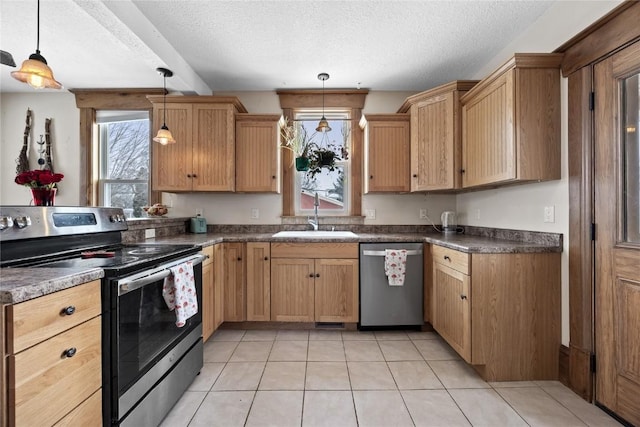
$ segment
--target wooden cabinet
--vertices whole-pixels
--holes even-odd
[[[359,317],[359,294],[358,245],[349,243],[311,243],[307,244],[285,243],[271,243],[271,320],[276,321],[307,322],[357,322]]]
[[[214,284],[214,307],[213,311],[214,317],[214,332],[224,321],[224,268],[223,245],[224,244],[220,243],[213,246],[213,252]]]
[[[203,341],[206,342],[215,330],[215,290],[213,246],[203,247],[202,254],[208,257],[202,262],[202,317]]]
[[[246,292],[245,269],[245,244],[237,242],[227,242],[222,244],[223,279],[224,295],[224,321],[233,321],[237,322],[246,320]]]
[[[479,83],[461,98],[463,131],[462,136],[463,146],[462,151],[463,187],[488,186],[505,183],[551,180],[560,178],[560,64],[563,54],[517,54],[500,68]]]
[[[279,179],[280,161],[279,138],[279,122],[282,116],[276,115],[236,114],[236,157],[235,161],[236,169],[235,192],[265,192],[278,193],[280,188]]]
[[[102,368],[101,351],[101,289],[99,280],[21,303],[5,306],[7,359],[6,383],[8,400],[8,422],[9,426],[34,425],[52,425],[60,421],[63,426],[68,419],[83,420],[82,425],[101,425],[102,420],[101,401]]]
[[[175,96],[166,98],[166,123],[176,140],[175,144],[168,145],[152,144],[152,182],[154,191],[180,192],[185,191],[233,191],[235,187],[235,115],[239,112],[247,112],[236,97],[197,96]],[[164,99],[160,96],[148,96],[153,105],[153,134],[163,125]]]
[[[412,192],[423,191],[431,191],[454,190],[461,188],[462,176],[462,147],[461,124],[461,110],[460,97],[475,85],[478,81],[455,81],[407,98],[400,111],[410,111],[411,121],[411,157],[410,172],[411,182],[410,187]]]
[[[267,321],[271,320],[270,309],[271,299],[270,270],[271,272],[270,247],[270,243],[266,242],[248,242],[246,245],[246,263],[247,311],[246,320],[251,321]]]
[[[364,193],[385,192],[408,192],[410,188],[409,174],[410,170],[410,114],[369,114],[361,118],[360,125],[364,129],[365,151],[365,170]]]
[[[560,253],[501,253],[493,254],[477,253],[469,254],[438,246],[432,246],[431,253],[433,261],[432,303],[432,323],[435,330],[469,363],[488,381],[517,381],[558,379],[558,350],[560,343]]]

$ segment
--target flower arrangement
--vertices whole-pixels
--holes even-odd
[[[307,130],[302,126],[297,125],[289,120],[285,124],[281,129],[282,141],[281,147],[291,150],[296,157],[309,157],[309,151],[315,144],[313,141],[315,133],[309,136]]]
[[[59,173],[54,173],[49,170],[29,170],[18,174],[15,178],[15,183],[31,188],[40,189],[53,189],[56,183],[60,182],[64,177],[64,175]]]

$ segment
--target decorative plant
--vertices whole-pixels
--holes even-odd
[[[310,151],[309,156],[310,163],[307,175],[313,177],[317,174],[320,173],[322,168],[328,169],[330,171],[335,171],[335,162],[342,159],[337,152],[337,148],[333,144],[329,144],[325,147],[320,147],[314,144],[316,149]]]
[[[317,145],[313,142],[316,132],[309,137],[307,130],[301,125],[294,123],[289,120],[281,129],[282,141],[281,146],[292,151],[296,157],[309,157],[309,153],[310,149]]]
[[[54,188],[56,183],[60,182],[64,177],[64,175],[59,173],[54,173],[49,170],[29,170],[18,174],[15,178],[15,182],[20,185],[23,185],[30,188],[41,189],[50,189]]]

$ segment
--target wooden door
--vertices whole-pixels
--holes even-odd
[[[192,157],[192,109],[191,104],[184,103],[171,103],[167,105],[166,116],[166,123],[176,141],[176,144],[166,145],[152,142],[152,186],[154,191],[191,191],[193,170]],[[153,136],[164,123],[164,110],[162,104],[154,104],[153,113]]]
[[[213,246],[213,256],[214,278],[214,308],[213,312],[214,316],[214,331],[223,323],[224,319],[224,269],[223,244],[220,243]]]
[[[433,263],[433,294],[434,298],[433,307],[433,327],[467,362],[471,363],[471,319],[470,315],[471,309],[470,276],[438,263]]]
[[[246,287],[245,274],[244,243],[223,243],[224,281],[224,321],[246,321]]]
[[[409,114],[394,114],[392,115],[383,115],[367,116],[365,147],[366,152],[365,193],[374,192],[408,192],[410,188],[409,176],[410,172],[410,129]]]
[[[313,259],[274,258],[271,262],[271,321],[314,322],[314,290],[315,276]]]
[[[278,121],[280,116],[274,115],[238,115],[236,123],[236,192],[270,192],[275,193],[279,192],[278,172],[279,168],[279,158]]]
[[[498,78],[469,100],[465,99],[466,103],[463,107],[463,145],[462,152],[463,171],[462,180],[463,188],[512,180],[516,178],[516,157],[514,124],[514,76],[517,70],[510,70]]]
[[[235,186],[235,136],[234,107],[230,104],[193,104],[193,191],[233,191]]]
[[[595,244],[595,298],[596,400],[631,423],[640,426],[640,267],[640,185],[639,180],[640,158],[639,150],[640,116],[638,102],[640,95],[640,41],[595,65],[594,71],[595,109],[595,160],[594,164],[596,237]]]
[[[316,322],[357,322],[359,318],[359,272],[357,259],[316,259],[315,264],[315,296],[314,301]]]
[[[451,93],[439,95],[427,100],[422,101],[412,106],[411,136],[411,191],[427,191],[432,190],[455,189],[457,182],[459,186],[460,152],[459,148],[455,145],[454,123],[459,123],[455,118],[454,114],[459,114],[459,105],[453,91]]]
[[[202,270],[202,327],[203,341],[206,342],[213,333],[215,329],[214,322],[214,315],[215,305],[214,301],[215,297],[214,290],[214,274],[213,263],[209,262],[203,265]]]
[[[270,311],[271,298],[270,291],[270,242],[247,242],[246,247],[247,253],[246,262],[247,302],[247,321],[267,321],[271,320]]]

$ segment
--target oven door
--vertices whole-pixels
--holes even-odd
[[[202,255],[196,255],[174,261],[145,272],[115,280],[111,284],[113,302],[111,316],[111,349],[112,401],[117,407],[114,412],[115,419],[122,419],[142,398],[155,384],[159,382],[194,344],[201,339],[202,321]],[[196,291],[199,310],[197,314],[189,318],[184,326],[176,327],[176,313],[169,309],[162,295],[165,278],[171,274],[169,268],[187,261],[193,264]]]

